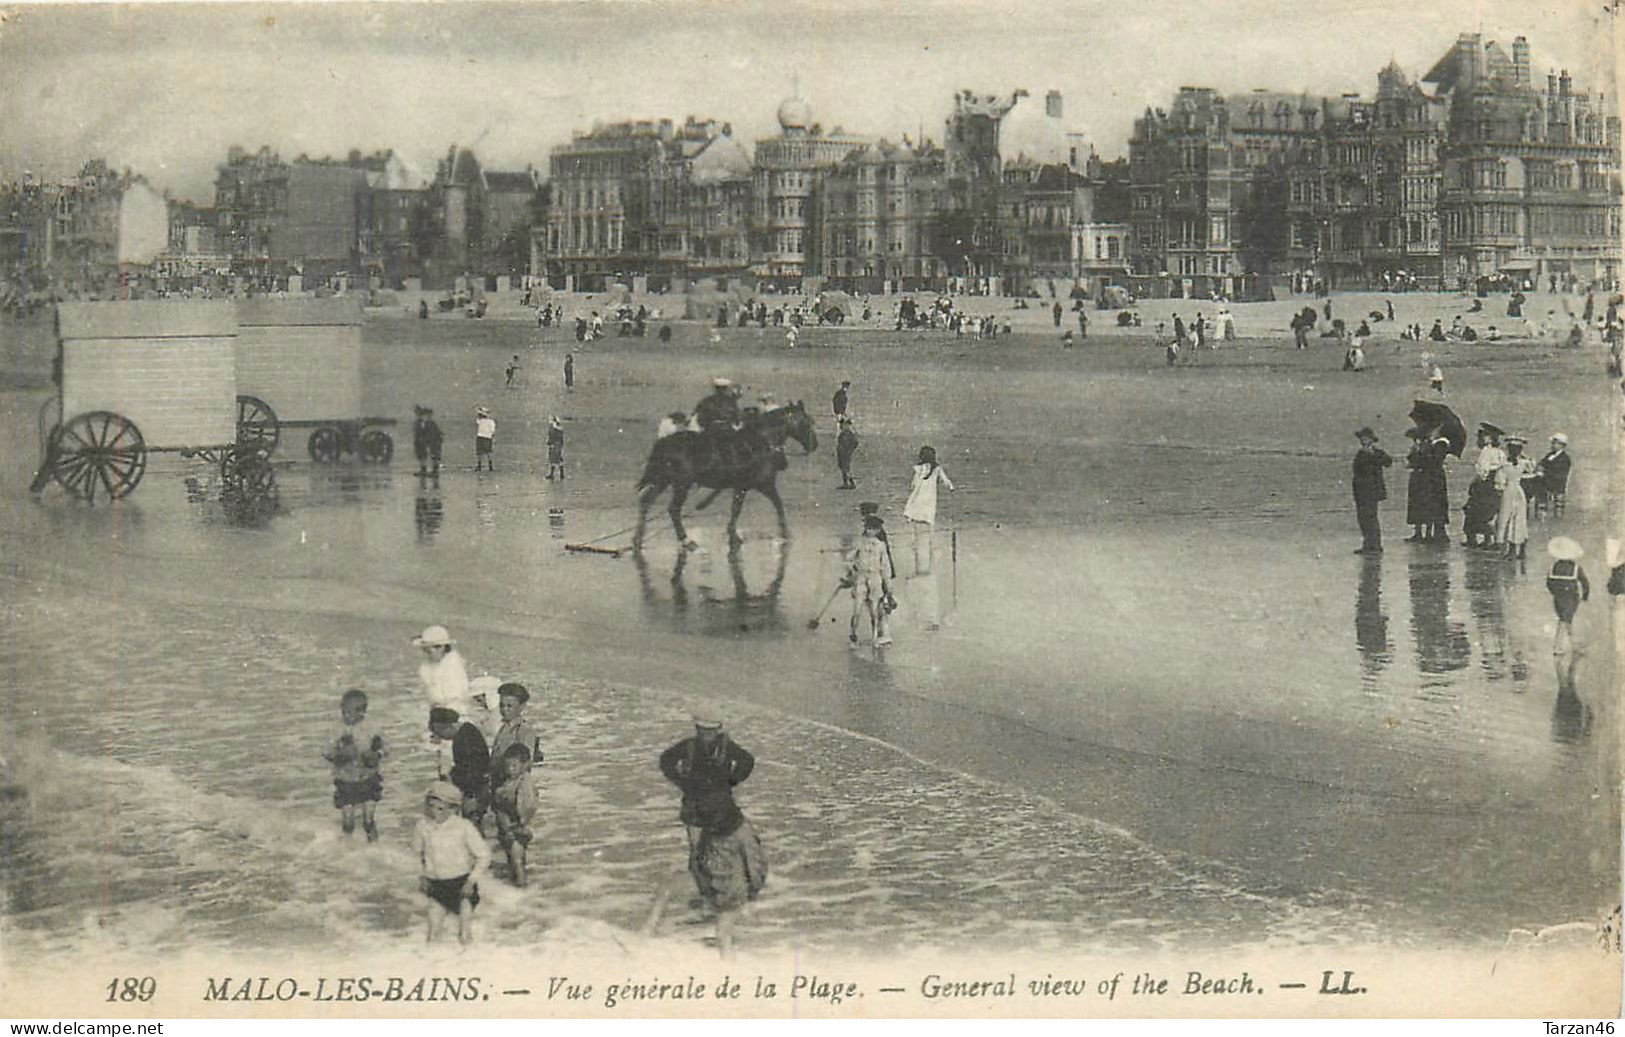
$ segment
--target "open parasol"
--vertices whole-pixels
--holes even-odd
[[[1437,428],[1439,432],[1449,443],[1449,453],[1457,457],[1461,456],[1467,442],[1467,434],[1463,423],[1449,406],[1434,400],[1416,399],[1408,416],[1422,429]]]

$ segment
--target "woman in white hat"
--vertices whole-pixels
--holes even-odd
[[[429,625],[411,643],[420,650],[423,657],[418,669],[418,677],[431,707],[442,706],[456,710],[466,716],[472,709],[472,697],[465,659],[455,648],[455,643],[445,626]]]
[[[1507,459],[1496,475],[1496,488],[1500,493],[1500,503],[1496,523],[1496,539],[1505,546],[1504,558],[1510,560],[1525,558],[1528,535],[1528,503],[1522,481],[1535,475],[1534,461],[1522,453],[1527,440],[1518,434],[1504,437]]]

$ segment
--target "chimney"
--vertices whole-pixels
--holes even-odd
[[[1572,89],[1572,78],[1567,70],[1563,69],[1560,73],[1559,80],[1559,96],[1562,98],[1567,98],[1571,95]]]
[[[1046,93],[1045,110],[1048,117],[1059,120],[1063,117],[1063,103],[1061,91],[1052,89]]]
[[[1514,78],[1515,85],[1521,87],[1528,86],[1530,82],[1530,53],[1527,38],[1523,36],[1519,36],[1514,39],[1512,46],[1512,55]]]

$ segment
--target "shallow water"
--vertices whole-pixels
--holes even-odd
[[[747,924],[751,943],[831,948],[992,944],[1079,948],[1498,940],[1508,928],[1590,918],[1618,898],[1614,675],[1601,563],[1575,631],[1586,652],[1561,669],[1551,656],[1552,617],[1536,541],[1526,570],[1473,552],[1398,543],[1403,475],[1389,505],[1390,552],[1375,562],[1353,557],[1344,429],[1407,400],[1406,378],[1328,386],[1337,434],[1299,404],[1310,360],[1259,348],[1169,380],[1132,348],[1064,360],[1033,350],[978,356],[951,345],[920,358],[835,344],[791,359],[738,342],[698,359],[604,350],[578,361],[581,388],[493,389],[510,343],[411,342],[427,330],[369,327],[369,410],[388,414],[428,397],[449,427],[473,400],[496,399],[501,473],[414,479],[404,445],[391,468],[312,466],[290,441],[281,450],[281,512],[247,527],[223,513],[207,473],[167,459],[119,506],[88,511],[57,498],[6,505],[8,637],[0,662],[19,678],[3,709],[9,784],[27,791],[3,804],[7,952],[76,952],[92,940],[155,946],[319,947],[415,939],[420,918],[404,845],[430,764],[408,637],[428,621],[450,625],[476,671],[527,681],[546,734],[536,886],[520,894],[490,879],[489,938],[523,944],[570,924],[635,929],[657,879],[682,867],[682,834],[653,757],[678,736],[693,696],[714,700],[761,764],[740,799],[767,838],[774,876]],[[796,537],[782,546],[762,501],[746,508],[746,544],[731,558],[722,543],[723,501],[689,522],[703,550],[680,556],[660,511],[642,563],[562,550],[627,528],[645,424],[720,365],[810,397],[838,370],[859,372],[860,494],[836,493],[829,450],[794,460],[783,481]],[[806,624],[833,591],[857,496],[900,510],[910,442],[936,441],[957,484],[931,537],[892,530],[902,606],[892,649],[848,651],[844,594],[815,632]],[[377,849],[339,835],[320,743],[347,686],[365,687],[393,745]],[[1592,384],[1582,364],[1525,387],[1528,356],[1507,354],[1461,370],[1458,407],[1517,409],[1533,428],[1562,419],[1583,460],[1608,457],[1607,421],[1573,417]],[[1607,493],[1602,463],[1580,467],[1561,528],[1595,547]],[[7,396],[8,486],[26,481],[33,394]],[[571,479],[547,483],[539,440],[549,411],[568,415]],[[1186,406],[1178,421],[1150,422],[1170,391]]]

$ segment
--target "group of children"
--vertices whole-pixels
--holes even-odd
[[[478,876],[489,867],[492,855],[482,826],[487,815],[492,816],[497,842],[505,852],[513,885],[527,885],[527,849],[532,840],[531,822],[539,804],[531,771],[543,761],[539,736],[524,716],[530,693],[522,683],[500,682],[495,689],[500,721],[489,741],[479,725],[466,718],[491,691],[476,686],[496,680],[482,677],[472,688],[466,678],[466,667],[444,627],[431,626],[413,641],[427,656],[419,671],[431,702],[428,726],[436,753],[438,776],[425,793],[424,814],[412,834],[412,848],[420,869],[420,890],[427,899],[428,939],[437,940],[449,917],[457,917],[459,941],[466,944],[472,940],[472,914],[479,901]],[[354,833],[358,819],[369,843],[379,840],[375,811],[383,793],[382,764],[389,751],[382,734],[368,719],[368,695],[359,689],[349,689],[340,698],[341,725],[322,756],[331,765],[335,804],[345,835]],[[447,703],[460,700],[465,712]]]
[[[443,433],[434,418],[432,408],[420,405],[414,407],[413,447],[418,466],[418,476],[438,476],[442,459]],[[475,471],[488,470],[494,472],[494,441],[497,425],[488,408],[480,405],[475,411]],[[547,479],[565,479],[564,432],[561,418],[555,415],[550,418],[546,441],[548,456]]]

